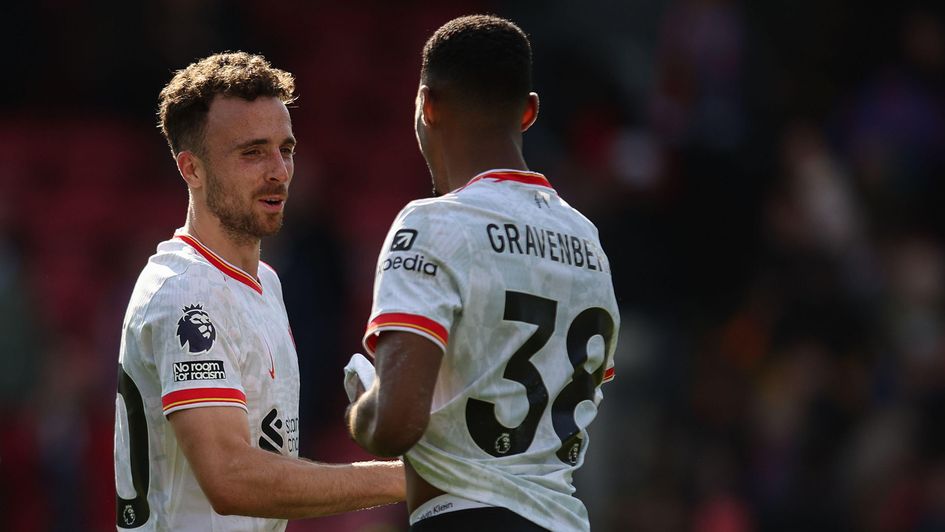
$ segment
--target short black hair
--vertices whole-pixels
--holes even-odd
[[[432,91],[444,91],[454,94],[468,104],[477,104],[486,109],[511,110],[523,105],[532,89],[532,55],[531,46],[525,33],[511,21],[491,15],[472,15],[454,19],[441,26],[427,41],[423,50],[421,74],[421,83],[430,86]]]

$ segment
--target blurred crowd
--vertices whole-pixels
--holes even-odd
[[[114,522],[112,443],[118,340],[129,291],[153,247],[183,224],[187,194],[155,124],[156,97],[171,71],[212,52],[237,48],[258,53],[297,75],[300,99],[292,114],[299,150],[284,231],[263,246],[263,256],[281,275],[302,369],[302,456],[335,462],[366,457],[343,432],[341,366],[359,344],[369,309],[375,259],[389,222],[405,201],[430,194],[430,180],[413,138],[413,105],[423,41],[439,25],[456,15],[487,11],[516,20],[532,36],[541,118],[524,139],[530,168],[546,174],[561,195],[596,222],[610,259],[622,312],[616,379],[604,387],[605,401],[592,429],[588,460],[575,479],[596,530],[727,532],[850,530],[881,531],[945,531],[945,428],[935,420],[945,409],[945,210],[938,205],[945,197],[945,9],[929,1],[874,6],[850,1],[739,2],[728,0],[537,2],[371,3],[178,1],[69,3],[45,0],[8,5],[0,27],[9,78],[0,86],[0,467],[0,530],[111,530]],[[292,524],[289,531],[405,529],[402,506]]]

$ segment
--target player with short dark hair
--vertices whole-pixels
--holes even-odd
[[[531,89],[531,50],[527,37],[514,23],[497,17],[477,15],[455,19],[438,29],[425,45],[415,118],[418,141],[431,173],[436,197],[409,203],[394,220],[379,256],[373,306],[363,344],[375,358],[376,378],[348,409],[347,418],[352,436],[368,451],[381,456],[404,455],[411,531],[471,531],[588,530],[587,509],[573,494],[572,475],[583,462],[587,446],[587,429],[602,398],[601,384],[612,377],[619,318],[609,267],[594,225],[562,199],[543,175],[529,170],[522,154],[522,134],[537,118],[538,97]]]
[[[532,53],[529,41],[521,29],[514,25],[503,24],[498,18],[478,16],[454,19],[441,27],[426,43],[422,51],[421,83],[436,90],[439,97],[463,102],[463,106],[475,106],[479,118],[500,120],[517,114],[532,87],[531,70]]]
[[[160,123],[190,195],[186,223],[170,240],[160,243],[137,280],[124,320],[120,350],[115,429],[115,469],[118,529],[193,531],[277,531],[286,529],[286,519],[324,515],[400,501],[404,496],[403,467],[399,461],[332,465],[299,460],[299,366],[277,274],[260,260],[260,239],[275,234],[280,228],[294,170],[295,139],[287,104],[294,100],[294,77],[273,67],[262,57],[239,52],[213,55],[178,71],[160,94]]]

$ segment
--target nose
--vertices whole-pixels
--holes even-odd
[[[267,173],[267,180],[271,182],[283,183],[291,179],[293,168],[292,156],[285,156],[278,147],[270,158],[273,162]]]

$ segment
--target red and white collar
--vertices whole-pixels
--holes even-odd
[[[255,278],[239,268],[231,264],[207,247],[194,237],[183,233],[175,233],[174,237],[181,240],[192,247],[208,261],[226,275],[246,285],[262,295],[263,291],[261,284]]]
[[[457,192],[478,181],[484,180],[503,181],[512,181],[531,185],[535,185],[553,189],[549,182],[544,175],[536,172],[506,169],[493,169],[478,174],[468,181],[466,185],[457,190]]]

